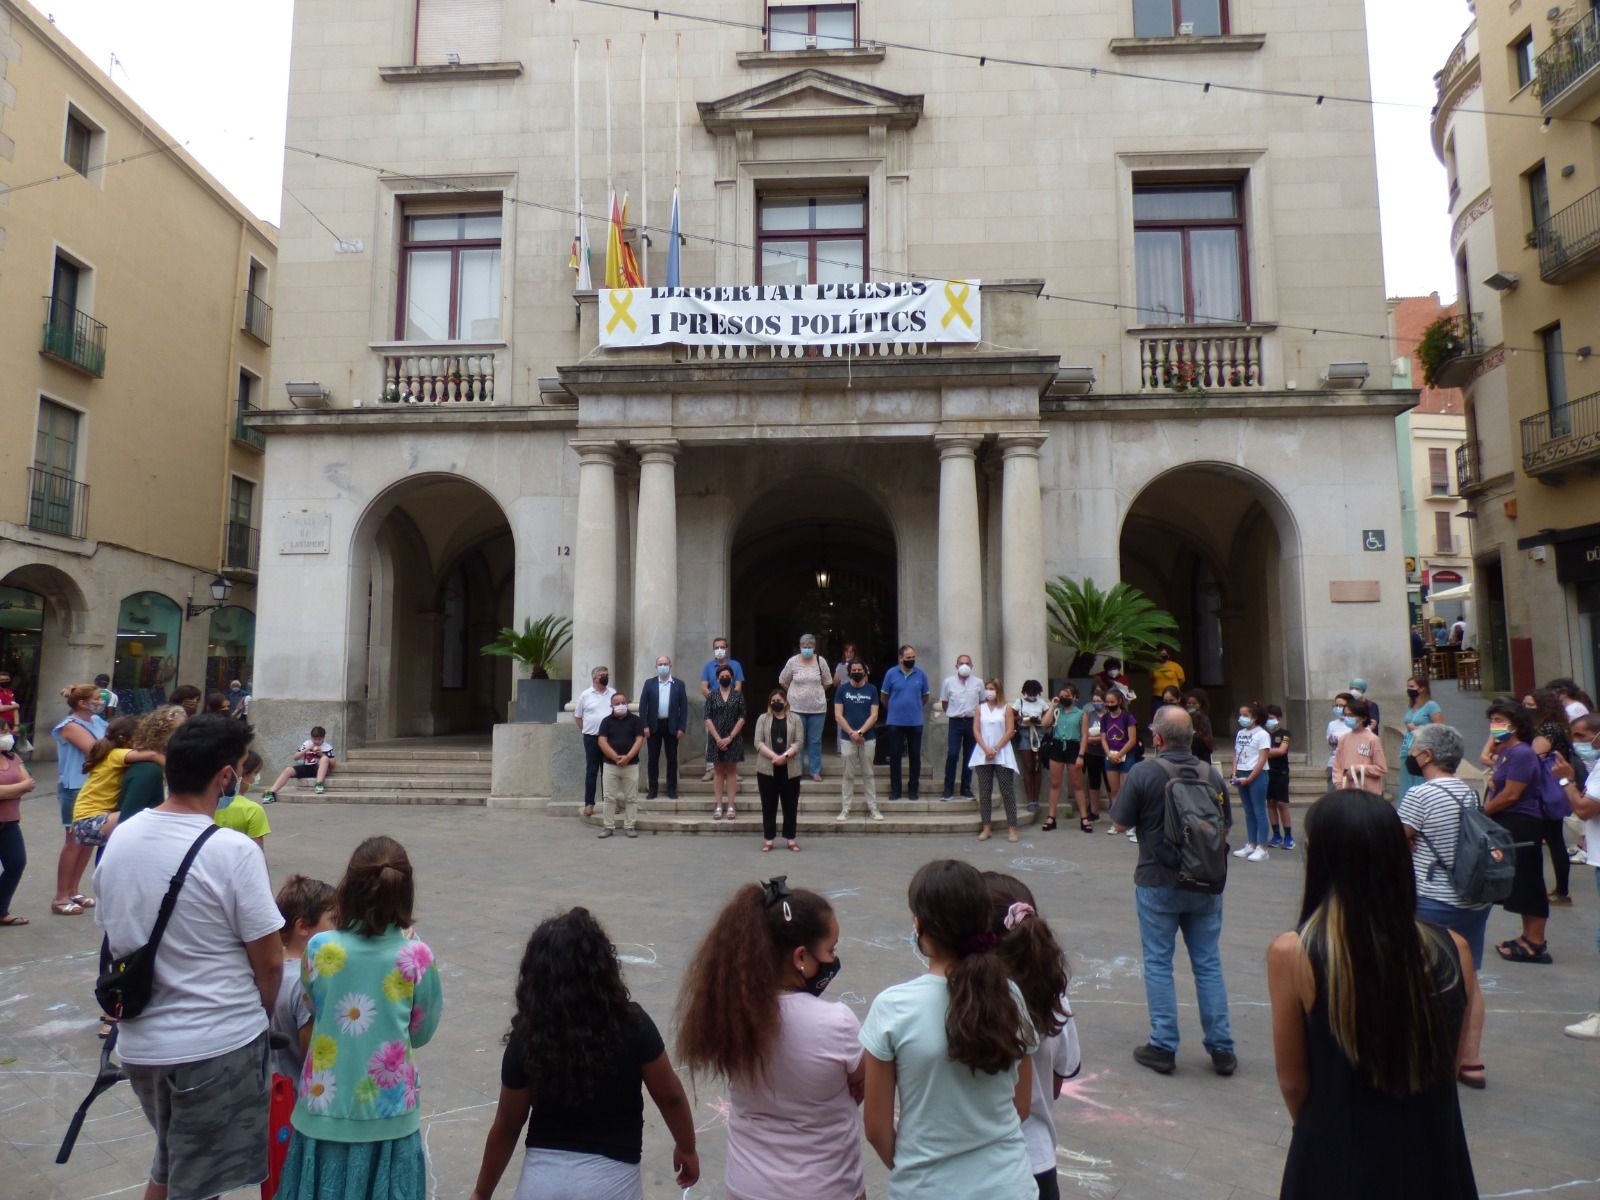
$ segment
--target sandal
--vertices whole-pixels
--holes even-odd
[[[74,916],[82,914],[85,910],[74,901],[69,900],[62,902],[52,902],[49,909],[53,915]]]
[[[1051,831],[1057,828],[1056,817],[1047,817],[1041,827],[1041,831]]]
[[[801,848],[796,841],[790,840],[788,843],[788,849],[793,852],[801,852]]]
[[[9,915],[0,916],[0,927],[5,927],[24,926],[30,923],[27,917]]]
[[[770,841],[764,841],[761,847],[761,852],[766,853],[771,852],[773,848],[773,843]]]
[[[1462,1063],[1458,1069],[1457,1076],[1457,1082],[1473,1090],[1482,1090],[1486,1088],[1485,1067],[1480,1063]]]
[[[989,840],[992,836],[992,830],[985,828],[980,831],[977,840],[982,841]]]
[[[723,815],[723,806],[719,804],[714,809],[712,819],[715,820],[720,820]]]
[[[1500,944],[1495,948],[1504,961],[1519,963],[1552,964],[1554,959],[1548,952],[1547,943],[1532,944],[1519,937]]]
[[[69,898],[83,909],[93,909],[96,905],[95,899],[82,894],[74,894]]]
[[[1094,829],[1094,824],[1090,818],[1085,817],[1080,819],[1080,830],[1085,833],[1093,833]]]

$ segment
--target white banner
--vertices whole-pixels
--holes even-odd
[[[849,344],[978,343],[981,339],[981,287],[978,280],[771,286],[605,289],[598,290],[599,346],[616,348],[664,345],[840,345]]]

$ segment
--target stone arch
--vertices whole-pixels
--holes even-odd
[[[30,728],[42,759],[52,758],[54,749],[48,737],[38,737],[41,721],[46,729],[57,717],[60,702],[56,699],[61,687],[90,680],[99,669],[99,643],[90,646],[87,636],[90,620],[89,604],[84,588],[73,575],[51,564],[27,563],[0,574],[0,588],[13,589],[16,594],[6,602],[19,606],[8,610],[3,632],[4,655],[0,665],[13,673],[13,686],[21,707],[21,722]],[[27,614],[27,609],[38,602],[37,618]]]

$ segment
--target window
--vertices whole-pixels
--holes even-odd
[[[1246,257],[1241,189],[1238,183],[1177,185],[1135,185],[1133,201],[1134,211],[1138,320],[1147,325],[1242,323],[1250,319],[1245,270]]]
[[[1454,138],[1452,134],[1444,143],[1444,161],[1447,173],[1448,195],[1448,200],[1452,207],[1459,194],[1460,188]]]
[[[829,50],[857,46],[857,12],[855,3],[817,5],[785,5],[771,4],[767,5],[768,49],[775,51],[791,51],[811,49]]]
[[[1135,37],[1216,36],[1229,33],[1227,0],[1133,0]]]
[[[238,378],[237,401],[238,415],[241,416],[256,409],[256,391],[258,384],[257,378],[247,370],[241,369]]]
[[[861,192],[825,194],[769,193],[758,198],[758,282],[767,286],[859,282],[866,280],[867,247],[866,196]]]
[[[401,301],[398,324],[401,338],[408,341],[488,341],[500,339],[501,257],[501,214],[497,211],[411,215],[404,220]]]
[[[1453,545],[1452,515],[1447,511],[1439,511],[1434,514],[1435,526],[1436,552],[1442,554],[1453,553]]]
[[[224,566],[231,569],[257,570],[259,544],[253,522],[254,498],[256,487],[255,482],[233,475],[230,481],[230,488],[224,551]]]
[[[1448,458],[1446,450],[1439,448],[1429,448],[1428,453],[1429,462],[1430,490],[1433,496],[1449,495],[1450,489]]]
[[[502,0],[417,0],[416,35],[414,60],[417,65],[480,64],[500,61],[501,54]]]
[[[234,475],[231,480],[228,516],[230,522],[247,526],[251,524],[253,515],[255,486],[254,482]]]
[[[1536,74],[1536,58],[1533,46],[1533,35],[1531,30],[1522,34],[1511,46],[1514,79],[1517,88],[1524,87],[1533,81]]]
[[[1526,174],[1526,179],[1532,228],[1536,233],[1549,222],[1551,214],[1548,182],[1545,164],[1542,162]]]
[[[69,109],[67,120],[63,157],[67,164],[80,174],[88,177],[93,163],[93,145],[96,131],[73,109]]]
[[[1567,437],[1571,432],[1571,415],[1567,403],[1566,367],[1562,329],[1559,323],[1539,332],[1542,346],[1550,437]]]
[[[56,321],[70,322],[71,317],[80,309],[80,294],[85,290],[82,286],[86,273],[80,266],[58,253],[55,258],[52,276],[51,296],[53,312],[52,319]]]
[[[78,459],[80,415],[75,410],[41,397],[39,404],[34,463],[30,473],[30,499],[28,525],[34,529],[66,536],[83,537],[88,489],[76,481]]]

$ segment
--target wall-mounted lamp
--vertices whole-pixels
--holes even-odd
[[[197,605],[190,600],[186,606],[186,615],[188,619],[225,607],[233,586],[231,581],[219,574],[211,582],[209,586],[210,595],[216,603],[209,605]]]

